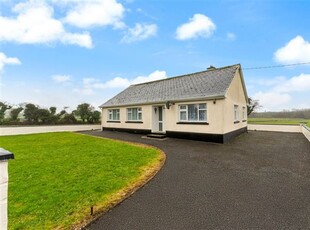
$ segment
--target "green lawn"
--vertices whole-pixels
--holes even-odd
[[[79,134],[78,133],[51,133],[0,137],[0,146],[15,154],[15,159],[9,161],[9,229],[69,229],[71,225],[79,224],[82,220],[91,219],[89,207],[94,206],[94,211],[103,210],[123,196],[130,190],[146,179],[146,174],[159,168],[164,159],[164,155],[158,149]]]
[[[276,118],[248,118],[248,123],[251,124],[266,124],[283,125],[298,125],[302,123],[305,124],[307,124],[308,127],[310,127],[310,119],[294,119]]]

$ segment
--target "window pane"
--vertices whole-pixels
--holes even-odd
[[[120,120],[120,117],[119,110],[116,114],[116,120]]]
[[[199,121],[206,121],[206,110],[200,110],[199,113]]]
[[[188,105],[188,120],[193,121],[197,121],[198,119],[198,105]]]
[[[187,120],[186,117],[186,111],[181,111],[180,114],[180,120],[184,120],[183,121]]]
[[[159,131],[163,131],[163,124],[161,123],[159,123]]]
[[[114,111],[113,109],[113,120],[119,120],[119,109],[115,109]]]
[[[180,108],[182,110],[186,110],[186,105],[181,105]]]
[[[159,121],[163,121],[163,115],[162,117],[163,113],[163,107],[159,106],[161,107],[158,107],[158,119]]]
[[[132,118],[133,120],[137,120],[138,117],[137,110],[135,107],[133,110],[132,108]]]
[[[238,105],[234,105],[234,119],[235,121],[238,120]]]
[[[119,113],[119,109],[110,109],[112,110],[108,110],[108,120],[119,120],[119,116],[120,118]]]
[[[126,119],[131,120],[132,120],[132,116],[131,109],[128,109],[128,116],[127,114],[128,118]]]
[[[138,108],[138,120],[142,120],[142,108]]]
[[[199,104],[199,109],[206,109],[206,104]]]

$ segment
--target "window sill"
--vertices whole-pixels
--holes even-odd
[[[178,122],[175,124],[182,124],[197,125],[209,125],[209,123],[207,122]]]
[[[141,121],[125,121],[125,123],[144,123]]]
[[[234,124],[240,123],[240,121],[234,121]]]
[[[108,120],[107,123],[120,123],[122,122],[118,121]]]
[[[242,122],[246,122],[248,120],[242,120]]]

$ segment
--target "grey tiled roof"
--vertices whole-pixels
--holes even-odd
[[[240,65],[234,65],[225,67],[179,76],[156,81],[139,84],[130,86],[106,102],[100,107],[109,107],[127,105],[143,104],[173,101],[187,100],[191,99],[212,98],[224,97],[229,86],[236,72]]]

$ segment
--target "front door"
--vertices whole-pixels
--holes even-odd
[[[154,106],[153,109],[153,125],[152,132],[165,132],[164,127],[164,106]]]

